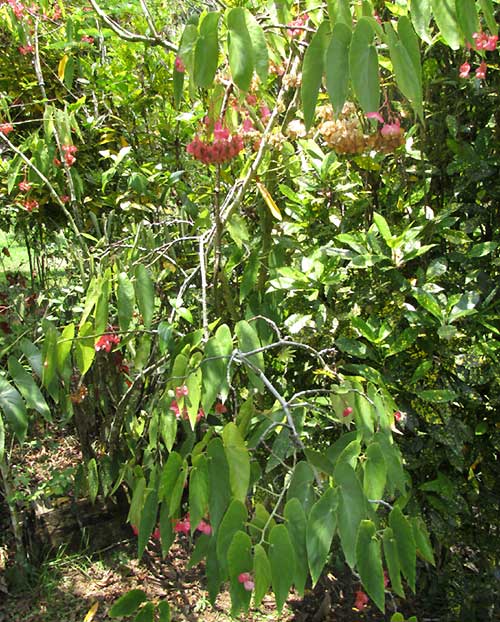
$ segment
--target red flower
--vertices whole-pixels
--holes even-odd
[[[39,207],[39,202],[33,199],[31,200],[28,199],[23,202],[23,205],[28,212],[31,212]]]
[[[486,77],[487,67],[486,63],[483,60],[480,65],[476,70],[475,72],[476,78],[480,79],[484,79]]]
[[[201,532],[207,535],[211,535],[212,531],[211,527],[208,523],[203,520],[202,519],[196,529]]]
[[[137,527],[135,525],[131,525],[131,528],[135,536],[137,536],[139,532]]]
[[[356,592],[356,598],[355,600],[354,607],[360,611],[362,611],[366,606],[369,601],[367,594],[360,590]]]
[[[227,413],[227,407],[221,402],[217,402],[215,405],[215,412],[220,415],[220,414],[224,414]]]
[[[183,520],[179,520],[174,524],[173,528],[174,532],[178,533],[182,533],[189,534],[191,529],[189,516],[186,516]]]
[[[81,37],[81,41],[84,42],[91,44],[95,43],[94,42],[94,38],[90,36],[86,35],[84,35]]]
[[[34,49],[33,45],[29,44],[27,45],[18,47],[18,51],[23,55],[27,55],[31,53],[33,53]]]
[[[245,573],[240,573],[238,576],[238,581],[243,584],[244,588],[248,591],[252,591],[254,589],[255,585],[251,574],[247,572],[243,572]]]
[[[118,345],[121,339],[119,335],[114,334],[110,333],[106,333],[99,338],[94,347],[96,351],[104,350],[109,353],[111,350],[114,344]]]
[[[400,122],[398,118],[395,122],[391,123],[385,123],[381,129],[382,136],[387,137],[392,137],[399,136],[403,131],[400,126]]]
[[[400,411],[396,411],[395,413],[394,411],[394,418],[397,422],[401,421],[402,417],[402,415]]]
[[[153,538],[157,540],[161,540],[160,531],[160,530],[157,526],[154,531],[152,535]]]
[[[6,136],[8,136],[8,134],[14,130],[14,128],[12,124],[10,123],[4,123],[0,124],[0,133]]]
[[[20,182],[19,182],[18,186],[20,191],[23,192],[27,192],[31,189],[32,185],[24,180]]]
[[[459,71],[459,77],[462,78],[468,78],[471,67],[469,63],[465,62],[460,66]]]
[[[343,417],[347,417],[351,415],[353,411],[353,408],[351,407],[346,407],[343,411],[342,415]]]
[[[308,13],[298,17],[287,24],[288,28],[286,33],[292,38],[301,35],[304,27],[309,18]]]
[[[188,395],[188,387],[185,385],[181,385],[183,386],[176,387],[175,392],[177,399],[181,399],[183,397]]]
[[[182,60],[178,55],[175,59],[174,63],[174,67],[176,71],[180,73],[184,73],[186,69],[184,64]]]

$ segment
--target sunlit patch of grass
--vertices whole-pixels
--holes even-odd
[[[25,245],[10,232],[0,231],[0,282],[5,280],[4,273],[14,271],[29,272],[29,265],[28,256]]]

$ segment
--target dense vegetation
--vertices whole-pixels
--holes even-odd
[[[234,615],[273,591],[280,611],[293,585],[299,594],[318,581],[325,567],[349,568],[358,591],[355,606],[362,611],[369,600],[391,616],[411,592],[425,594],[426,606],[447,620],[487,620],[498,614],[500,393],[499,376],[499,93],[497,5],[493,0],[329,1],[323,6],[313,2],[173,4],[157,0],[117,3],[0,0],[0,34],[3,52],[0,80],[0,223],[29,264],[18,271],[13,243],[2,248],[3,277],[0,283],[0,485],[15,539],[17,568],[28,566],[20,512],[41,494],[96,498],[127,494],[140,557],[154,535],[165,555],[179,532],[193,540],[192,563],[205,561],[210,600],[229,582]],[[82,461],[52,491],[50,481],[33,490],[12,467],[18,446],[56,430],[69,430],[78,440]],[[116,616],[138,613],[136,620],[170,619],[166,602],[149,602],[138,592],[125,595],[109,613]]]

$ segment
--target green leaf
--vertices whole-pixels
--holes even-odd
[[[225,452],[229,468],[230,484],[232,493],[235,498],[243,502],[246,498],[247,493],[250,481],[250,457],[243,438],[235,423],[231,422],[224,427],[222,434]]]
[[[19,393],[4,377],[0,375],[0,407],[3,411],[7,422],[11,427],[19,442],[22,443],[24,440],[28,426],[28,419],[24,401]]]
[[[352,18],[349,0],[327,0],[328,11],[331,23],[336,26],[337,23],[342,23],[346,25],[351,29],[352,25]]]
[[[383,533],[383,540],[384,554],[391,584],[391,589],[399,596],[403,598],[405,597],[403,587],[401,581],[401,576],[400,565],[397,546],[393,531],[390,527],[386,527]]]
[[[246,590],[243,584],[239,582],[238,577],[242,572],[251,572],[253,564],[252,553],[252,543],[248,534],[242,531],[237,531],[233,537],[227,553],[227,562],[230,581],[230,590],[232,606],[230,615],[235,616],[240,610],[247,612],[250,604],[251,596],[251,591]]]
[[[459,396],[454,391],[450,390],[423,390],[417,392],[418,397],[426,401],[434,403],[446,403],[454,400]]]
[[[169,550],[175,539],[176,534],[173,530],[172,518],[169,515],[168,503],[163,502],[160,507],[159,521],[161,545],[162,556],[164,559],[167,555]]]
[[[167,461],[164,465],[160,479],[159,492],[159,500],[169,502],[176,481],[184,463],[183,458],[176,452],[174,451],[169,454]]]
[[[422,87],[422,78],[421,55],[418,38],[410,20],[406,15],[400,17],[398,21],[398,35],[410,58],[418,81],[420,90]]]
[[[498,242],[484,242],[482,243],[474,244],[470,250],[467,254],[469,258],[478,258],[486,256],[492,253],[498,246]]]
[[[443,320],[443,311],[437,299],[433,295],[426,291],[420,288],[413,290],[413,296],[421,306],[433,316],[441,321]]]
[[[148,601],[139,611],[132,622],[154,622],[154,604]]]
[[[246,15],[246,10],[240,7],[237,7],[229,10],[226,17],[228,32],[228,54],[231,73],[234,82],[239,88],[245,92],[249,90],[254,69],[254,54],[252,42],[247,28]]]
[[[159,618],[159,622],[170,622],[171,618],[170,609],[169,603],[165,600],[159,602],[158,606]]]
[[[53,391],[53,386],[57,378],[57,343],[59,335],[55,327],[50,324],[47,324],[44,331],[45,335],[42,352],[43,367],[42,378],[43,386],[48,389],[52,396]],[[93,347],[93,340],[92,342],[92,349]]]
[[[147,494],[142,511],[139,527],[139,531],[137,543],[138,550],[137,555],[140,560],[151,535],[157,523],[158,507],[158,493],[156,488],[152,488]]]
[[[135,270],[135,292],[139,309],[142,316],[145,328],[150,329],[154,312],[154,284],[145,266],[140,263]]]
[[[315,110],[324,70],[324,57],[328,44],[329,22],[323,22],[319,27],[313,36],[305,53],[302,66],[302,75],[301,94],[304,122],[307,132],[311,126],[314,119]]]
[[[429,24],[431,17],[431,5],[430,0],[412,0],[410,8],[410,16],[415,29],[420,38],[428,44],[431,44],[432,40]]]
[[[264,547],[259,543],[255,545],[254,552],[254,560],[253,565],[255,589],[254,590],[254,607],[258,608],[263,598],[268,591],[272,581],[272,573],[271,566]]]
[[[0,415],[0,464],[2,463],[4,458],[5,444],[5,430],[3,420],[3,419]]]
[[[328,556],[336,527],[337,518],[336,513],[338,502],[338,497],[337,490],[330,487],[329,486],[312,508],[307,521],[306,542],[307,552],[307,556],[313,587],[315,586],[320,577]]]
[[[13,357],[9,357],[8,362],[8,366],[9,372],[17,388],[20,392],[25,401],[27,406],[39,412],[47,421],[52,422],[51,412],[39,388],[35,382],[31,374],[21,365],[17,359]]]
[[[475,0],[456,0],[456,10],[458,22],[466,40],[472,45],[475,43],[472,35],[480,31],[480,27],[477,9]]]
[[[141,604],[147,601],[147,597],[143,590],[138,589],[134,589],[121,596],[112,606],[108,613],[109,617],[123,617],[132,615],[138,608]]]
[[[144,500],[144,496],[146,488],[146,479],[141,475],[138,479],[135,479],[133,487],[133,492],[128,515],[126,520],[136,527],[139,525]]]
[[[373,500],[383,499],[383,495],[387,478],[387,467],[383,452],[380,446],[377,442],[371,442],[366,451],[366,460],[364,464],[364,469],[363,488],[367,498]]]
[[[57,369],[59,374],[63,375],[67,359],[70,353],[75,333],[75,327],[74,323],[69,323],[63,330],[61,336],[58,340],[57,345]]]
[[[425,560],[434,565],[435,565],[433,550],[425,522],[419,517],[412,517],[410,520],[412,527],[417,550],[417,553]]]
[[[205,15],[200,25],[199,32],[199,36],[196,42],[194,57],[194,67],[193,78],[195,86],[201,88],[209,88],[213,83],[218,63],[218,24],[220,16],[219,12],[210,12]]]
[[[203,455],[198,457],[191,471],[189,481],[189,506],[191,526],[191,532],[193,533],[207,512],[208,508],[209,490],[209,479],[207,459]]]
[[[496,22],[494,8],[492,0],[479,0],[480,6],[487,25],[492,34],[497,34],[498,26]]]
[[[213,530],[217,530],[221,519],[228,506],[231,499],[231,494],[228,463],[222,442],[219,438],[212,439],[207,447],[209,485],[210,489],[209,502],[209,510],[210,520]]]
[[[460,296],[459,300],[452,308],[449,314],[449,322],[451,323],[462,317],[464,317],[476,313],[476,307],[480,300],[480,295],[475,292],[466,292]]]
[[[356,561],[356,540],[358,528],[361,521],[365,516],[366,512],[366,500],[359,480],[355,472],[351,466],[344,462],[339,462],[335,469],[335,481],[339,485],[340,489],[338,508],[338,527],[342,546],[346,560],[350,567],[354,568]]]
[[[191,429],[194,430],[198,417],[201,394],[202,372],[200,368],[198,368],[187,377],[185,384],[188,390],[188,396],[184,400],[184,404],[186,405]]]
[[[97,465],[95,458],[89,460],[87,467],[87,476],[89,495],[90,500],[92,504],[94,504],[98,494],[99,488],[99,479]]]
[[[294,498],[298,499],[307,515],[314,502],[314,491],[312,487],[312,483],[314,480],[314,472],[310,465],[305,461],[299,461],[295,466],[286,497],[287,501]]]
[[[271,568],[272,582],[272,587],[275,594],[276,601],[276,605],[279,615],[282,609],[290,590],[294,578],[296,561],[294,551],[287,528],[282,524],[273,527],[269,536],[269,559]]]
[[[174,64],[173,73],[173,93],[174,105],[175,109],[179,109],[181,104],[184,84],[185,72],[183,71],[178,71]]]
[[[220,566],[221,575],[227,574],[227,553],[233,537],[236,532],[244,528],[244,524],[248,517],[248,513],[246,507],[241,501],[234,499],[227,510],[222,520],[218,531],[216,548],[217,556]]]
[[[255,64],[255,70],[263,85],[266,84],[268,75],[269,59],[267,44],[265,37],[264,31],[250,11],[245,10],[245,17],[247,29],[251,40]]]
[[[110,288],[110,270],[108,267],[103,277],[99,279],[97,288],[98,296],[95,308],[95,326],[94,330],[95,334],[99,336],[105,333],[108,327],[109,304]]]
[[[452,49],[457,50],[460,48],[461,40],[460,32],[457,20],[455,8],[455,0],[431,0],[432,11],[437,25],[444,40]]]
[[[395,489],[397,489],[403,494],[405,494],[406,488],[406,483],[405,472],[403,468],[401,454],[399,449],[395,443],[391,443],[391,437],[382,432],[378,432],[373,436],[373,441],[379,444],[383,453],[387,468],[387,489],[390,496],[394,495]]]
[[[348,95],[349,75],[349,52],[352,34],[351,28],[342,22],[337,22],[334,26],[329,46],[326,52],[325,64],[326,82],[327,89],[334,111],[337,115],[341,112]]]
[[[28,361],[34,373],[40,378],[42,377],[43,366],[42,363],[42,356],[41,352],[32,342],[27,339],[22,339],[20,343],[21,350]]]
[[[223,324],[217,330],[214,336],[207,341],[205,348],[205,355],[201,365],[203,376],[202,407],[207,414],[210,410],[219,394],[222,400],[226,399],[229,392],[229,388],[227,380],[227,371],[229,359],[233,348],[231,331],[227,325]]]
[[[356,545],[356,551],[357,567],[362,583],[365,588],[367,593],[381,611],[385,612],[384,574],[383,571],[381,550],[380,543],[377,539],[375,526],[371,520],[362,520],[359,526]]]
[[[390,246],[391,246],[390,242],[392,242],[392,235],[388,224],[385,218],[380,214],[374,212],[373,216],[373,220],[375,225],[382,236],[385,242]]]
[[[133,315],[135,303],[135,295],[133,283],[125,272],[121,272],[118,276],[117,295],[117,310],[119,326],[120,330],[124,332],[128,330]]]
[[[94,337],[93,336],[94,330],[91,322],[86,322],[79,328],[78,337],[75,342],[75,357],[77,366],[82,376],[88,371],[95,357]]]
[[[361,17],[358,22],[353,33],[349,54],[349,59],[351,79],[354,91],[359,102],[362,108],[365,113],[378,111],[380,104],[380,87],[378,65],[378,55],[373,43],[374,32],[370,20],[366,17]]]
[[[301,597],[303,597],[308,574],[307,570],[308,566],[306,562],[307,558],[307,546],[306,541],[307,519],[304,509],[300,502],[297,498],[292,498],[286,504],[284,510],[284,516],[291,541],[294,547],[296,560],[301,560],[296,564],[293,584]]]
[[[238,339],[239,347],[242,353],[253,351],[261,348],[261,345],[259,337],[253,325],[249,324],[246,320],[240,320],[235,327],[235,333]],[[248,361],[254,366],[262,371],[264,371],[265,366],[263,353],[259,352],[248,357]],[[254,372],[249,369],[248,374],[251,383],[260,391],[264,391],[264,385],[262,381]]]
[[[399,507],[395,506],[391,511],[389,515],[389,525],[393,531],[396,544],[402,572],[406,579],[413,593],[415,593],[416,569],[416,545],[412,527],[407,519],[402,513]]]

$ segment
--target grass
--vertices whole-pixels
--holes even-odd
[[[20,271],[24,273],[29,273],[29,268],[28,255],[24,244],[11,232],[0,231],[0,280],[3,281],[5,272],[14,271]],[[11,256],[8,256],[1,251],[6,248]]]

